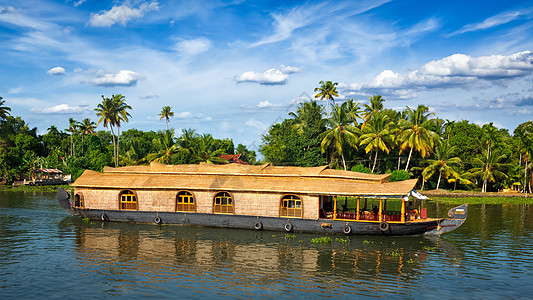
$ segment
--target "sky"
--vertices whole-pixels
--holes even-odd
[[[122,125],[121,129],[162,130],[167,126],[158,116],[163,106],[171,106],[175,114],[168,125],[179,134],[183,128],[194,128],[199,133],[210,133],[216,138],[230,138],[256,151],[270,125],[289,117],[288,112],[297,110],[298,103],[314,98],[320,80],[338,82],[339,102],[352,99],[365,105],[371,95],[381,95],[386,99],[385,107],[399,110],[424,104],[441,119],[466,120],[480,125],[493,122],[495,126],[513,131],[517,125],[532,119],[533,107],[533,3],[529,1],[500,0],[396,1],[224,1],[66,0],[58,1],[36,0],[14,1],[0,0],[0,93],[13,116],[19,116],[43,135],[52,124],[64,130],[70,117],[80,121],[85,118],[97,121],[94,109],[104,98],[121,93],[132,108],[130,121]]]

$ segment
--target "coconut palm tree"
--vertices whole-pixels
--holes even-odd
[[[160,116],[160,120],[164,118],[165,118],[167,127],[167,131],[168,129],[169,118],[170,118],[174,116],[174,112],[171,111],[172,108],[169,106],[163,106],[160,114],[157,115]]]
[[[439,189],[440,183],[443,174],[447,180],[450,176],[453,178],[459,178],[460,174],[456,171],[456,167],[460,166],[462,160],[458,157],[453,157],[456,150],[456,146],[451,146],[448,141],[444,142],[440,141],[436,143],[435,152],[435,159],[428,159],[429,166],[424,169],[422,173],[425,180],[432,178],[433,174],[438,173],[439,175],[436,188]]]
[[[434,146],[434,141],[440,138],[438,135],[430,129],[433,120],[428,117],[434,114],[428,112],[429,108],[423,105],[418,105],[416,111],[407,106],[406,113],[406,119],[400,119],[399,125],[402,130],[399,137],[400,145],[400,149],[399,154],[401,155],[404,150],[409,149],[409,154],[405,170],[406,172],[408,170],[413,151],[414,150],[420,153],[423,159],[424,158],[429,155],[430,151]]]
[[[345,110],[346,108],[347,113],[346,113],[349,119],[350,123],[351,123],[355,126],[359,126],[358,125],[357,119],[361,118],[360,114],[361,114],[365,111],[360,109],[360,103],[356,103],[353,99],[349,99],[345,102],[346,104]]]
[[[197,163],[202,162],[213,164],[227,164],[228,162],[227,160],[217,157],[220,155],[226,154],[223,149],[215,149],[215,139],[209,134],[204,134],[194,139],[194,146],[190,148],[192,153],[192,160]]]
[[[366,125],[374,115],[383,110],[383,104],[385,100],[386,99],[383,99],[381,95],[374,95],[371,97],[369,97],[370,103],[370,105],[366,104],[364,104],[363,118],[363,123],[361,127],[362,131]]]
[[[352,119],[348,116],[346,107],[348,106],[346,102],[339,106],[335,104],[332,105],[332,113],[331,117],[328,121],[330,130],[329,128],[318,136],[322,140],[321,145],[322,153],[326,152],[326,149],[332,146],[342,158],[344,170],[347,170],[344,154],[344,150],[346,145],[353,147],[357,149],[357,145],[359,142],[359,136],[362,132],[356,127],[351,125]]]
[[[151,162],[153,161],[166,164],[170,164],[171,162],[172,156],[178,152],[178,145],[176,144],[176,140],[174,136],[174,129],[170,129],[172,130],[167,130],[160,132],[158,138],[153,139],[153,143],[158,150],[157,152],[148,154],[144,160]]]
[[[296,112],[289,112],[289,116],[294,117],[294,122],[291,127],[296,130],[299,135],[303,134],[305,128],[310,125],[311,120],[315,116],[320,115],[320,119],[323,114],[323,107],[319,105],[316,100],[310,100],[312,101],[301,103]],[[323,124],[322,121],[325,121],[321,118],[321,124]]]
[[[314,91],[318,93],[315,96],[315,98],[320,98],[320,100],[322,100],[326,99],[327,103],[326,105],[327,115],[328,120],[329,118],[329,100],[330,100],[334,102],[334,97],[339,97],[336,87],[338,84],[338,82],[332,83],[332,81],[319,81],[320,87],[315,88]]]
[[[109,127],[111,131],[112,135],[114,155],[115,168],[118,166],[117,161],[116,144],[115,135],[113,130],[113,126],[115,126],[118,118],[118,115],[115,106],[115,104],[112,98],[105,98],[102,94],[102,102],[98,104],[97,108],[93,110],[95,110],[98,117],[100,117],[97,123],[97,127],[102,121],[104,127],[108,128]]]
[[[123,121],[127,123],[131,115],[126,111],[132,109],[125,101],[125,97],[120,94],[112,95],[112,98],[116,112],[117,117],[115,124],[117,127],[117,138],[116,151],[115,162],[118,167],[118,156],[120,152],[120,132],[121,122]]]
[[[528,170],[528,160],[533,152],[533,121],[528,121],[521,124],[514,130],[515,137],[519,138],[520,143],[519,144],[521,157],[519,158],[524,160],[524,181],[523,188],[525,192],[527,186]]]
[[[505,155],[499,155],[496,151],[492,151],[487,157],[487,151],[483,150],[483,157],[478,157],[473,160],[475,164],[479,165],[479,167],[473,168],[470,171],[474,177],[480,177],[483,181],[482,192],[487,192],[487,184],[484,183],[492,182],[496,182],[496,177],[505,178],[509,177],[504,173],[499,170],[504,165],[499,162],[507,156]]]
[[[0,121],[6,119],[9,114],[9,113],[11,110],[12,109],[6,106],[3,106],[5,102],[5,100],[1,100],[4,98],[0,97]]]
[[[386,114],[378,112],[368,121],[362,132],[363,133],[360,137],[360,145],[366,145],[365,150],[367,154],[371,151],[376,151],[374,159],[374,163],[371,171],[374,172],[377,162],[378,154],[380,150],[385,152],[388,154],[394,146],[394,138],[397,131],[393,122],[389,120],[389,116]]]
[[[82,122],[78,123],[78,127],[82,137],[82,155],[84,152],[83,146],[84,144],[84,136],[89,134],[93,135],[95,134],[96,124],[88,118],[85,118]]]
[[[70,139],[71,141],[71,149],[70,154],[71,156],[75,156],[74,146],[73,139],[74,134],[77,132],[78,126],[79,123],[74,119],[73,118],[69,118],[69,128],[67,129],[65,129],[71,133]]]
[[[482,128],[484,132],[484,139],[487,146],[486,157],[487,155],[486,162],[486,168],[488,171],[489,158],[491,150],[491,147],[496,143],[499,138],[499,133],[498,129],[494,126],[492,122],[488,123],[490,124],[484,124]],[[485,190],[487,186],[487,184],[488,176],[487,175],[484,179],[483,186]]]

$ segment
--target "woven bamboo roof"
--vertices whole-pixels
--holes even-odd
[[[317,167],[288,167],[272,166],[268,164],[258,166],[237,164],[217,165],[202,163],[198,165],[165,165],[153,162],[150,166],[132,166],[116,168],[105,167],[103,173],[86,170],[72,185],[79,188],[109,188],[132,189],[162,189],[211,190],[218,191],[225,190],[233,192],[268,192],[328,195],[369,196],[405,196],[413,189],[417,181],[416,179],[397,182],[389,182],[390,174],[379,175],[329,169],[325,166]]]

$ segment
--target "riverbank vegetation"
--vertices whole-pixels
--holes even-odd
[[[241,154],[240,159],[250,164],[269,163],[282,166],[312,166],[327,165],[334,168],[370,173],[392,173],[391,181],[419,178],[418,189],[477,190],[484,192],[511,190],[531,192],[531,155],[533,148],[533,122],[529,121],[521,124],[511,133],[506,129],[498,129],[491,123],[480,125],[465,120],[453,121],[440,119],[424,105],[397,110],[385,108],[386,100],[379,95],[371,96],[367,104],[361,104],[352,99],[335,102],[337,83],[321,81],[315,91],[315,98],[302,103],[282,121],[272,125],[262,139],[259,150],[263,156],[262,161],[256,161],[256,153],[240,143],[236,148],[231,138],[218,139],[207,133],[199,133],[193,129],[183,129],[180,133],[168,127],[174,114],[171,106],[163,106],[161,111],[154,111],[154,116],[159,116],[165,129],[158,131],[142,131],[135,129],[120,131],[121,126],[128,122],[134,108],[128,105],[123,95],[103,96],[95,111],[96,123],[89,118],[79,121],[69,118],[69,128],[62,130],[51,124],[46,133],[41,135],[21,118],[11,116],[11,110],[0,97],[0,180],[7,183],[29,177],[35,168],[57,168],[77,179],[85,169],[101,171],[104,166],[119,166],[147,164],[153,161],[168,164],[229,163],[219,155],[228,154]],[[101,125],[107,130],[96,130]]]

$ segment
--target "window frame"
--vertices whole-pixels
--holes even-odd
[[[219,191],[214,194],[213,199],[213,213],[216,214],[227,214],[231,215],[234,214],[234,198],[232,193],[228,191]],[[223,204],[223,198],[227,199],[225,200],[230,199],[231,203],[232,204]],[[224,193],[228,195],[229,196],[223,197],[217,196]],[[219,211],[217,211],[217,207],[220,207]],[[219,202],[217,205],[217,200],[221,200]],[[231,208],[231,213],[230,211]]]
[[[83,193],[77,192],[79,193],[75,193],[73,201],[73,207],[81,209],[85,208],[84,203],[84,197]],[[78,199],[80,205],[76,205],[77,199],[76,201],[76,197],[79,197],[79,201]]]
[[[297,218],[303,218],[303,200],[301,195],[295,194],[285,194],[281,196],[280,200],[279,209],[280,207],[279,214],[280,217]],[[293,207],[290,207],[291,200],[293,200]],[[286,202],[288,206],[283,206]],[[297,211],[300,214],[296,214]],[[297,205],[299,201],[299,206]]]
[[[119,202],[119,210],[124,210],[137,211],[139,208],[138,201],[138,197],[136,191],[129,189],[121,190],[121,191],[118,198]],[[132,196],[134,197],[134,201],[123,201],[123,196]],[[134,204],[136,208],[124,208],[125,204],[126,205],[129,204],[131,205]],[[126,195],[127,192],[131,192],[127,194]]]
[[[194,193],[190,191],[186,190],[179,190],[177,194],[176,193],[175,206],[175,211],[178,212],[196,212],[196,199]],[[187,193],[190,195],[187,195],[190,201],[192,198],[192,202],[186,203],[179,203],[180,195],[182,193]],[[179,209],[180,205],[187,206],[189,207],[189,210],[183,210]],[[193,209],[190,209],[191,205]]]

